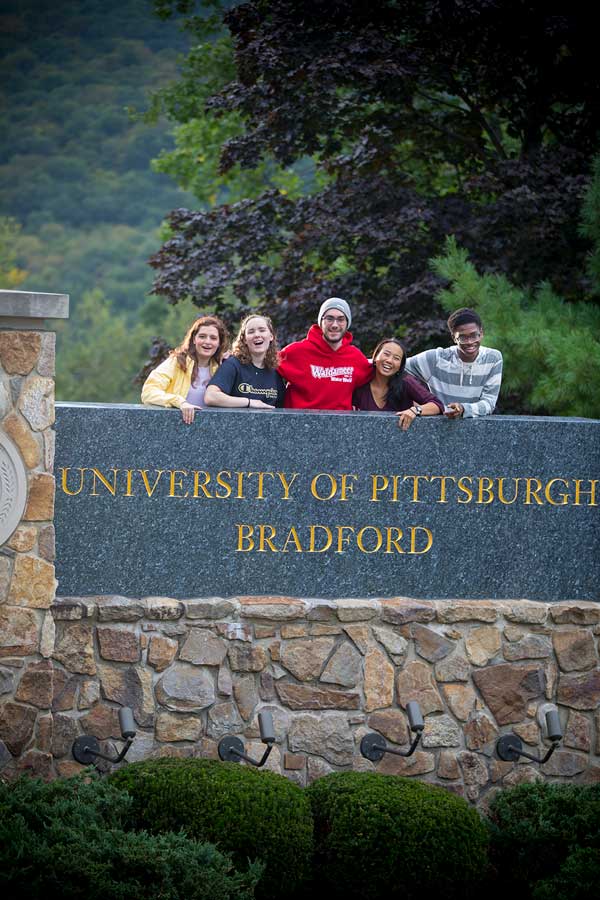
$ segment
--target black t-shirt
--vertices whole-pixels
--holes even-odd
[[[210,385],[215,385],[225,393],[231,396],[260,400],[274,407],[283,407],[285,384],[282,378],[275,370],[266,368],[261,369],[251,364],[243,364],[235,357],[230,357],[224,361],[210,381]]]

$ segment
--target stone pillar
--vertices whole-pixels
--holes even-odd
[[[18,676],[32,666],[41,667],[52,651],[49,631],[53,632],[53,619],[48,611],[55,596],[54,556],[54,416],[55,334],[46,330],[45,319],[67,318],[69,298],[65,295],[0,290],[0,693],[12,695]],[[29,743],[36,715],[33,709],[10,700],[0,705],[0,764],[18,755]]]

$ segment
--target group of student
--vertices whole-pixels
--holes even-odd
[[[428,350],[407,359],[402,343],[392,336],[379,341],[370,360],[353,343],[349,329],[353,318],[348,302],[340,298],[329,298],[320,307],[316,324],[311,325],[306,338],[278,350],[275,330],[269,316],[250,314],[243,319],[230,352],[230,338],[225,324],[216,316],[201,316],[191,325],[182,343],[149,375],[143,387],[141,399],[146,404],[180,408],[184,422],[190,425],[198,408],[211,407],[263,409],[278,408],[332,410],[359,410],[397,413],[399,426],[406,431],[419,416],[443,414],[449,418],[473,417],[491,414],[495,409],[502,378],[502,354],[497,350],[482,346],[483,328],[479,315],[469,308],[458,309],[449,316],[448,327],[454,345]]]

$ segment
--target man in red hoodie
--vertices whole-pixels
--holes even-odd
[[[352,335],[348,330],[352,319],[350,307],[344,299],[330,298],[321,305],[318,316],[318,324],[312,325],[305,339],[288,345],[281,351],[278,371],[288,383],[285,398],[285,407],[295,409],[352,410],[352,391],[371,379],[373,372],[372,365],[360,350],[352,345]]]

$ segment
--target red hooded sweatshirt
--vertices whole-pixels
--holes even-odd
[[[310,328],[306,339],[290,344],[281,351],[278,371],[288,383],[285,398],[285,407],[295,409],[307,408],[337,410],[352,410],[352,392],[373,377],[372,365],[358,348],[352,345],[352,336],[350,332],[344,333],[341,346],[335,351],[325,340],[320,327],[315,324]]]

